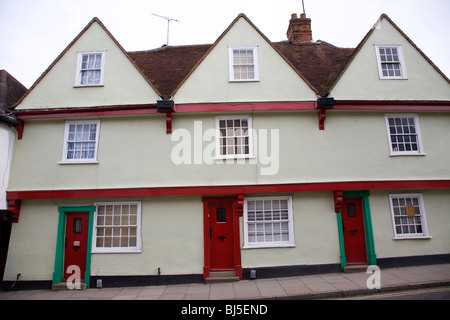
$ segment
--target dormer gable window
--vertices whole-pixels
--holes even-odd
[[[105,59],[106,53],[105,49],[100,51],[78,52],[77,66],[75,84],[76,87],[93,86],[104,86],[104,77]]]
[[[234,82],[245,81],[259,81],[259,72],[258,63],[257,46],[246,46],[242,47],[229,47],[229,77],[230,81]]]
[[[379,45],[375,46],[378,65],[380,79],[407,79],[406,67],[405,62],[403,56],[402,47],[399,45],[391,45],[387,46]]]

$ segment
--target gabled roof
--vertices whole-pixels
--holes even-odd
[[[33,90],[58,62],[72,47],[94,23],[97,23],[130,61],[134,65],[138,71],[155,91],[159,94],[158,90],[157,90],[142,71],[129,56],[128,54],[120,44],[109,31],[100,20],[98,17],[94,17],[86,26],[72,41],[63,51],[52,63],[42,74],[36,81],[14,106],[11,107],[14,108],[22,102],[28,95]]]
[[[195,68],[199,61],[201,61],[214,44],[203,44],[201,45],[175,46],[165,46],[154,50],[142,51],[128,52],[130,57],[152,83],[156,89],[160,91],[164,97],[170,97],[174,93],[181,83]],[[320,41],[313,43],[291,43],[287,41],[271,43],[279,52],[311,86],[315,92],[322,96],[326,95],[330,86],[342,68],[354,49],[336,47],[324,41]]]
[[[377,21],[364,37],[349,57],[346,62],[342,65],[341,69],[330,86],[329,88],[330,92],[345,72],[352,62],[356,56],[357,56],[361,49],[366,43],[374,31],[383,19],[385,19],[406,39],[426,60],[450,85],[450,80],[446,76],[415,44],[392,20],[388,16],[388,15],[383,13]]]
[[[320,40],[316,42],[293,43],[286,41],[278,42],[274,43],[275,47],[281,52],[308,81],[314,88],[317,94],[321,96],[326,96],[329,92],[330,87],[352,53],[354,49],[336,47],[326,42]]]
[[[203,45],[173,46],[164,46],[160,48],[152,50],[145,51],[127,52],[130,57],[158,91],[162,97],[166,99],[170,98],[173,93],[179,85],[190,73],[197,64],[211,47],[211,44]]]
[[[21,83],[5,70],[0,70],[0,113],[3,111],[9,111],[10,107],[16,103],[23,95],[27,90],[27,88],[21,84]]]
[[[172,97],[205,58],[236,23],[241,18],[245,19],[280,55],[306,83],[320,96],[327,96],[343,75],[382,19],[386,19],[403,35],[446,81],[450,83],[450,81],[433,63],[393,22],[386,14],[382,14],[377,22],[361,41],[356,48],[343,48],[334,46],[324,41],[295,43],[287,41],[272,42],[243,14],[239,14],[229,26],[213,44],[208,44],[173,46],[165,46],[153,50],[126,52],[97,17],[93,19],[55,60],[50,66],[33,85],[17,104],[26,97],[49,71],[95,21],[99,24],[136,68],[158,95],[166,99]]]
[[[131,58],[153,84],[166,98],[172,96],[192,72],[234,25],[240,18],[244,18],[280,55],[318,95],[327,95],[329,87],[354,49],[336,47],[326,42],[321,41],[316,43],[291,43],[286,41],[278,42],[271,42],[242,12],[220,36],[213,44],[182,46],[165,46],[155,50],[128,52]]]
[[[320,96],[328,95],[343,75],[382,19],[389,21],[402,35],[432,66],[449,84],[450,81],[439,69],[410,39],[386,14],[382,14],[378,20],[361,41],[356,48],[347,48],[337,47],[325,41],[294,43],[288,41],[272,42],[265,37],[262,33],[244,14],[240,14],[213,44],[165,47],[149,51],[129,52],[130,56],[142,71],[158,90],[165,96],[172,96],[186,79],[213,48],[233,26],[239,18],[244,18],[250,23],[295,70],[304,81]]]

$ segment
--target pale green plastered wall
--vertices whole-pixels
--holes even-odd
[[[295,244],[295,248],[268,248],[246,249],[241,249],[242,264],[243,268],[264,267],[290,265],[301,265],[330,264],[339,263],[339,243],[336,216],[334,211],[333,194],[330,192],[305,192],[305,193],[293,193],[293,215]],[[241,245],[243,245],[243,232],[241,229]],[[240,222],[242,227],[243,217]]]
[[[58,207],[50,201],[31,201],[23,201],[21,205],[20,223],[13,223],[12,227],[4,276],[5,281],[10,280],[14,281],[19,272],[21,281],[42,280],[51,280],[54,268],[58,226]]]
[[[122,105],[156,103],[159,97],[150,85],[115,43],[98,23],[94,22],[90,27],[69,49],[41,80],[36,86],[25,98],[16,109],[68,108],[75,107]],[[77,62],[77,52],[106,50],[104,86],[100,87],[74,87]]]
[[[203,274],[204,239],[203,230],[203,204],[200,196],[175,196],[173,197],[159,197],[112,199],[30,200],[22,201],[22,207],[19,223],[13,224],[4,281],[14,281],[19,272],[23,281],[38,280],[51,280],[54,267],[57,236],[59,207],[82,206],[90,206],[97,202],[142,201],[142,253],[91,254],[91,276],[104,275],[156,275],[159,267],[162,275],[177,274]],[[448,254],[450,241],[449,221],[446,209],[450,206],[450,196],[446,190],[379,190],[371,190],[369,198],[376,257],[377,259],[407,256],[423,256],[431,254]],[[332,192],[307,192],[293,194],[293,216],[295,243],[295,248],[275,248],[241,249],[242,264],[243,268],[295,265],[336,264],[340,263],[339,237]],[[389,193],[409,193],[422,192],[429,231],[432,239],[393,240],[393,229],[389,201]],[[240,218],[240,232],[241,248],[244,240],[243,227],[243,218]]]
[[[409,43],[388,20],[383,19],[377,24],[375,29],[349,66],[334,88],[332,89],[331,96],[338,100],[450,100],[450,85],[446,79],[436,71],[428,61]],[[380,80],[379,75],[375,49],[373,45],[401,45],[402,47],[408,78],[407,80]]]
[[[314,101],[318,98],[315,93],[275,50],[244,18],[240,18],[211,51],[175,94],[174,99],[177,104],[192,103],[225,102],[292,101]],[[254,46],[258,46],[258,53],[260,81],[250,82],[229,82],[228,46]]]
[[[81,206],[92,205],[96,202],[142,201],[142,253],[91,253],[91,276],[104,275],[156,275],[159,267],[162,274],[201,274],[203,270],[203,204],[199,195],[191,197],[157,197],[151,198],[101,199],[45,200],[23,201],[19,222],[13,225],[4,280],[15,280],[17,273],[21,273],[21,281],[42,280],[52,280],[54,269],[58,227],[59,207]]]
[[[61,165],[64,130],[64,121],[59,119],[27,121],[22,141],[16,140],[8,191],[34,190],[96,189],[183,186],[234,185],[288,183],[352,181],[421,180],[450,179],[450,169],[447,163],[450,156],[450,150],[444,143],[450,140],[450,135],[441,129],[450,127],[450,113],[418,113],[426,156],[406,156],[390,157],[384,112],[346,112],[328,111],[325,130],[318,130],[317,112],[287,112],[276,114],[261,112],[252,112],[254,129],[257,135],[263,130],[279,130],[279,156],[275,155],[270,159],[278,169],[273,175],[263,175],[261,169],[272,165],[262,163],[262,156],[257,149],[256,159],[224,163],[220,160],[207,165],[202,154],[197,164],[194,158],[194,141],[203,140],[203,133],[215,127],[215,114],[174,114],[174,131],[181,129],[190,134],[192,144],[191,149],[190,164],[176,164],[172,161],[171,152],[181,141],[171,141],[172,136],[165,133],[165,115],[158,115],[102,118],[99,141],[98,164]],[[201,152],[213,141],[202,141]],[[258,135],[255,140],[257,144],[262,141]],[[269,143],[268,156],[272,152]]]
[[[374,240],[378,259],[401,256],[414,256],[432,254],[448,254],[450,251],[450,231],[449,233],[450,220],[447,209],[450,205],[450,193],[446,190],[405,190],[397,191],[371,191],[369,196],[371,210]],[[389,200],[389,194],[399,194],[409,193],[422,193],[428,229],[431,239],[409,239],[393,240],[394,236],[394,232]]]
[[[159,267],[162,275],[175,274],[203,274],[203,204],[200,197],[166,197],[144,198],[142,202],[142,252],[127,254],[92,254],[92,275],[157,275]]]

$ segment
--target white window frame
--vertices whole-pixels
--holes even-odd
[[[254,154],[253,145],[253,135],[252,116],[246,115],[238,115],[234,116],[216,116],[216,141],[215,158],[216,160],[225,159],[248,159],[255,158]],[[238,120],[246,119],[248,124],[249,154],[235,154],[231,155],[227,154],[224,155],[220,154],[221,146],[221,142],[220,121],[223,120]]]
[[[388,139],[390,151],[390,156],[400,156],[421,155],[421,156],[425,155],[422,138],[421,131],[418,114],[385,114],[385,120]],[[416,133],[415,132],[418,148],[418,150],[404,151],[395,150],[393,146],[390,129],[389,120],[389,119],[393,118],[414,118],[414,125]],[[403,135],[408,135],[407,133]]]
[[[293,218],[292,197],[290,196],[278,196],[274,197],[249,197],[244,199],[244,242],[243,249],[258,248],[262,248],[285,247],[295,247],[294,224]],[[263,201],[266,200],[282,200],[287,201],[288,211],[288,223],[289,241],[283,241],[261,242],[249,242],[249,232],[248,209],[248,201]]]
[[[98,146],[99,140],[100,124],[100,120],[87,120],[83,121],[66,121],[65,125],[65,129],[63,147],[62,159],[60,164],[79,164],[94,163],[98,163]],[[84,159],[67,159],[68,150],[69,136],[69,131],[70,125],[84,125],[87,124],[96,124],[95,150],[94,154],[94,158]]]
[[[141,201],[132,201],[128,202],[100,202],[94,203],[96,209],[94,215],[93,231],[92,244],[92,253],[138,253],[142,252],[141,235],[141,215],[142,206]],[[98,221],[98,206],[116,206],[118,205],[122,206],[125,205],[137,205],[137,209],[136,240],[136,247],[97,247],[97,228],[99,227],[97,223]],[[120,226],[116,228],[121,228]]]
[[[87,51],[77,52],[77,62],[75,82],[74,86],[77,87],[89,87],[104,86],[105,61],[106,59],[106,50],[98,50],[94,51]],[[90,69],[82,70],[82,60],[83,56],[89,55],[93,55],[96,54],[101,54],[102,58],[101,59],[100,76],[100,80],[99,83],[93,84],[82,84],[82,76],[81,78],[82,71],[93,71],[93,68],[92,70]]]
[[[257,46],[230,46],[228,47],[229,51],[229,81],[232,82],[252,82],[259,81],[259,72],[258,53]],[[233,52],[236,50],[252,50],[253,52],[253,60],[254,74],[254,78],[250,79],[235,79],[234,74],[234,69]]]
[[[390,194],[389,197],[391,213],[392,221],[393,225],[394,239],[427,239],[431,238],[428,229],[422,194],[418,193],[416,194]],[[401,233],[397,233],[395,218],[400,216],[395,216],[393,200],[396,199],[404,199],[406,198],[415,198],[419,201],[417,207],[420,213],[420,224],[422,229],[422,233],[409,233],[405,234]],[[411,219],[415,217],[410,217],[402,215],[403,218]],[[406,211],[406,205],[405,208]]]
[[[406,66],[401,45],[374,45],[375,48],[379,73],[379,78],[382,80],[402,80],[408,79],[406,68]],[[380,49],[384,49],[382,48],[397,49],[397,53],[398,55],[399,61],[385,62],[387,61],[381,61],[380,50]],[[400,65],[400,69],[401,75],[399,76],[387,76],[383,75],[382,64],[383,63],[399,64]]]

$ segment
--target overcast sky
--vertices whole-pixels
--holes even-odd
[[[172,18],[180,21],[170,23],[170,32],[169,45],[213,43],[229,25],[239,13],[243,13],[272,41],[286,40],[286,32],[291,13],[302,13],[302,0],[296,0],[131,0],[0,0],[0,69],[4,69],[29,88],[65,48],[94,17],[98,17],[126,51],[133,51],[154,49],[166,43],[167,20],[152,15],[152,13]],[[450,0],[304,0],[306,14],[312,21],[313,40],[323,40],[340,47],[356,47],[382,13],[386,13],[437,66],[450,78]]]

